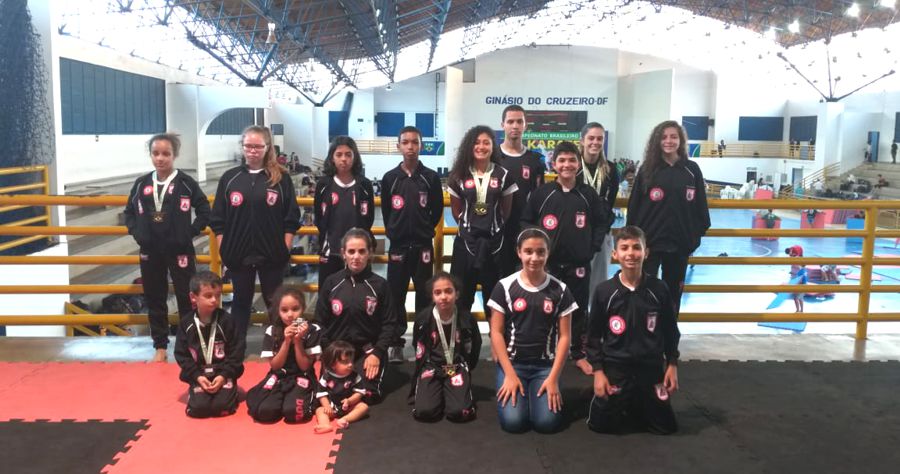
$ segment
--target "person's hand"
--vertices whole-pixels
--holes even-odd
[[[669,365],[665,371],[664,380],[664,384],[667,391],[671,394],[675,392],[679,389],[677,369],[677,365]]]
[[[604,372],[599,371],[594,373],[594,394],[599,397],[604,399],[612,394],[612,388]]]
[[[197,382],[202,389],[207,392],[210,392],[210,388],[212,384],[209,380],[205,375],[201,375],[197,377]]]
[[[207,391],[209,393],[217,393],[225,383],[225,379],[223,375],[219,375],[214,378],[209,387]]]
[[[308,334],[309,330],[309,324],[305,321],[298,326],[295,327],[297,328],[296,339],[298,341],[302,339]]]
[[[325,402],[321,402],[321,406],[324,412],[329,418],[329,419],[334,417],[335,415],[334,410],[331,403],[327,401]]]
[[[380,360],[375,354],[371,354],[365,358],[363,366],[366,378],[371,380],[375,378],[378,374],[380,367]]]
[[[586,358],[583,358],[576,361],[575,364],[579,369],[581,369],[584,374],[589,376],[593,374],[593,368]]]
[[[552,412],[557,413],[559,412],[562,406],[562,399],[557,380],[549,377],[541,384],[536,396],[540,397],[546,392],[548,399],[548,407]]]
[[[524,398],[524,387],[517,375],[513,373],[505,377],[504,381],[497,393],[497,398],[502,408],[505,407],[507,402],[511,400],[512,406],[515,407],[517,402],[517,393],[522,395]]]
[[[284,337],[286,342],[293,341],[296,337],[299,331],[298,327],[292,325],[288,325],[284,331]]]
[[[346,411],[349,410],[350,406],[350,399],[348,398],[346,398],[341,401],[342,410]]]

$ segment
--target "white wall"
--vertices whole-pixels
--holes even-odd
[[[273,103],[271,109],[268,110],[268,123],[280,123],[284,125],[284,150],[289,154],[294,151],[299,155],[301,163],[308,165],[311,163],[313,134],[312,123],[313,106],[307,103],[298,104],[280,103]]]
[[[786,99],[782,94],[760,84],[748,82],[744,77],[726,73],[720,73],[716,79],[715,106],[715,116],[714,141],[718,141],[723,139],[727,142],[738,142],[739,117],[746,116],[785,117]]]
[[[438,73],[430,73],[393,84],[391,92],[381,87],[372,90],[374,94],[374,112],[405,112],[405,124],[414,126],[416,122],[415,113],[428,113],[436,115],[436,123],[440,125],[444,120],[443,116],[446,91],[446,84],[442,76],[442,82],[438,82]],[[443,136],[443,132],[438,125],[435,129],[435,135],[439,141]],[[372,134],[377,133],[377,129],[373,124]],[[428,140],[435,137],[423,137]],[[383,138],[396,138],[394,137],[379,137]]]
[[[716,181],[743,184],[746,180],[746,174],[749,168],[756,168],[757,174],[766,177],[766,181],[773,185],[776,190],[783,184],[790,184],[793,169],[799,168],[804,170],[803,175],[807,175],[818,169],[814,162],[797,160],[787,160],[771,158],[751,158],[690,158],[700,166],[705,179],[709,181]],[[781,178],[782,173],[786,174],[787,182],[782,183]],[[771,175],[772,181],[767,180]]]
[[[641,161],[648,137],[653,128],[661,122],[672,118],[671,106],[673,85],[673,70],[661,70],[630,75],[619,79],[618,122],[619,126],[618,145],[614,151],[610,146],[610,158],[625,158]]]

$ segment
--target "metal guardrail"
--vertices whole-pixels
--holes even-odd
[[[900,265],[900,258],[874,257],[875,238],[900,238],[900,230],[876,230],[876,217],[881,209],[900,209],[900,201],[831,201],[827,202],[808,200],[710,200],[710,209],[865,209],[866,213],[864,229],[858,230],[834,229],[737,229],[713,228],[708,231],[707,238],[724,237],[858,237],[863,239],[862,255],[858,257],[808,257],[798,258],[770,257],[690,257],[691,264],[710,265],[755,265],[840,264],[860,266],[860,280],[858,285],[816,285],[815,289],[822,292],[855,293],[859,295],[857,311],[850,313],[718,313],[682,312],[680,320],[684,322],[756,322],[769,321],[792,322],[856,322],[856,338],[866,338],[868,321],[900,321],[900,312],[869,314],[870,298],[873,293],[900,293],[900,285],[872,285],[872,270],[875,265]],[[0,325],[146,324],[146,315],[71,315],[31,315],[0,316]],[[35,206],[66,205],[125,206],[126,196],[68,196],[0,195],[0,206]],[[142,293],[141,285],[7,285],[0,287],[0,294]],[[124,226],[38,226],[30,225],[0,225],[0,235],[127,235]],[[62,256],[56,257],[0,256],[0,264],[137,264],[137,256]],[[691,293],[806,292],[811,287],[804,285],[685,284],[684,292]],[[438,269],[451,260],[444,250],[443,236],[456,234],[457,227],[444,227],[442,221],[436,229],[435,246],[435,265]],[[215,239],[209,238],[209,255],[198,255],[198,263],[208,263],[213,271],[222,271]],[[316,264],[319,258],[314,255],[292,256],[291,262]],[[312,206],[313,198],[298,198],[298,204],[305,207]],[[317,291],[316,284],[297,285],[303,291]],[[314,227],[304,227],[297,233],[311,235],[317,232]],[[386,255],[377,255],[375,263],[387,263]],[[375,227],[372,233],[384,235],[384,227]],[[626,207],[627,201],[619,198],[616,207]],[[445,197],[445,206],[449,204],[449,198]],[[224,291],[232,290],[227,284]]]
[[[36,166],[7,168],[0,169],[0,176],[37,173],[41,173],[41,181],[36,183],[23,185],[0,187],[0,195],[15,193],[32,190],[42,190],[44,195],[50,195],[50,190],[49,167],[45,165]],[[41,222],[45,222],[49,225],[51,222],[50,205],[45,205],[45,214],[5,224],[7,225],[14,226],[25,226]],[[0,252],[46,238],[48,237],[44,235],[33,235],[28,237],[24,237],[0,244]],[[23,204],[18,205],[10,205],[0,207],[0,213],[7,212],[31,207],[34,205]]]

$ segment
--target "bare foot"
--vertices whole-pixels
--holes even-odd
[[[346,420],[343,418],[341,418],[336,421],[338,428],[342,429],[346,429],[349,427],[350,423]]]
[[[167,362],[167,350],[163,348],[158,348],[160,349],[156,349],[155,353],[152,359],[151,358],[151,362]]]
[[[584,358],[583,358],[576,361],[575,364],[585,375],[593,375],[593,369],[590,363]]]
[[[330,425],[316,425],[314,428],[314,432],[317,434],[324,434],[333,431],[332,425],[328,424]]]

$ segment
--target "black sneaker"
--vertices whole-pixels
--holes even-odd
[[[404,362],[403,353],[403,347],[388,347],[388,359],[389,363],[395,364],[399,364]]]

